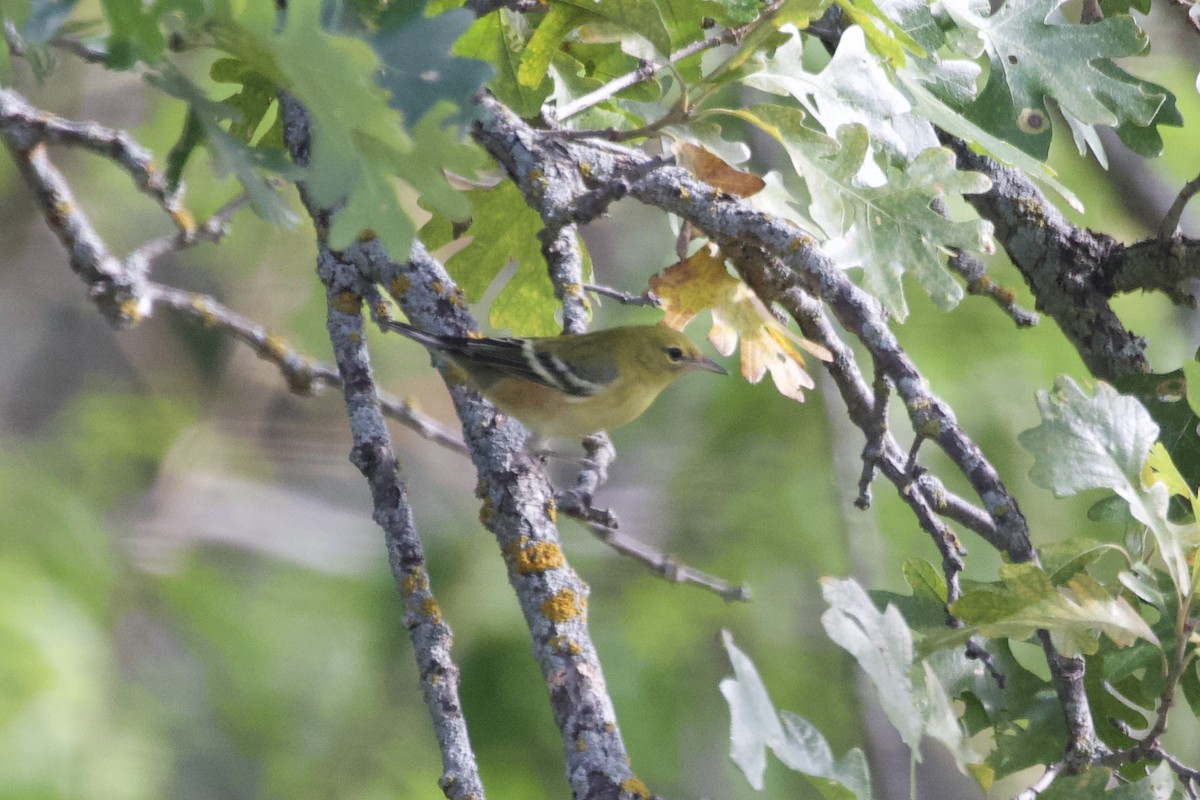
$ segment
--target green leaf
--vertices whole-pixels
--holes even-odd
[[[475,15],[465,9],[455,9],[427,19],[420,11],[423,3],[406,2],[390,4],[379,19],[377,32],[369,39],[381,63],[377,82],[391,93],[391,106],[402,113],[406,124],[413,125],[439,103],[449,102],[456,108],[455,117],[469,116],[474,113],[473,96],[493,72],[486,62],[473,58],[456,57],[450,54],[452,45],[472,24]]]
[[[1145,778],[1131,782],[1123,782],[1109,792],[1107,788],[1114,778],[1111,768],[1098,766],[1089,768],[1078,775],[1061,775],[1038,797],[1042,800],[1169,800],[1175,796],[1176,781],[1169,765],[1164,762],[1155,766]]]
[[[1043,422],[1038,427],[1024,432],[1019,437],[1020,444],[1035,456],[1035,464],[1029,473],[1032,481],[1062,497],[1091,489],[1104,488],[1112,490],[1126,502],[1134,519],[1149,528],[1181,597],[1190,590],[1190,570],[1184,551],[1195,536],[1194,531],[1175,525],[1168,520],[1169,490],[1161,482],[1144,489],[1141,484],[1142,467],[1160,431],[1143,406],[1135,399],[1121,395],[1105,383],[1097,384],[1095,396],[1089,397],[1072,381],[1064,376],[1057,379],[1052,393],[1039,392],[1038,403]]]
[[[276,99],[278,88],[273,81],[238,59],[222,58],[214,62],[210,68],[210,76],[214,82],[237,84],[242,89],[222,102],[237,112],[229,128],[230,135],[246,144],[252,144],[252,138]],[[278,138],[271,136],[271,143],[282,148],[282,123],[278,122],[272,129],[279,131]]]
[[[571,55],[585,49],[581,47],[570,48],[572,54],[560,51],[554,54],[550,68],[554,88],[553,101],[557,107],[562,107],[600,87],[604,81],[588,75],[588,67]],[[624,105],[609,100],[593,106],[569,118],[563,123],[568,128],[592,130],[612,128],[618,130],[638,128],[645,124],[644,118],[626,110]],[[660,84],[649,82],[641,88],[652,90],[656,96],[645,99],[656,100]]]
[[[923,703],[912,680],[913,652],[912,635],[904,619],[894,607],[890,606],[882,613],[877,610],[861,587],[852,580],[822,579],[822,595],[830,607],[822,616],[821,621],[829,637],[853,656],[876,687],[882,707],[901,737],[917,756],[923,732]]]
[[[851,749],[841,761],[835,760],[827,741],[812,724],[790,712],[777,713],[753,662],[734,643],[731,635],[725,630],[723,639],[735,676],[720,681],[720,689],[730,708],[731,722],[731,757],[743,772],[751,786],[758,791],[762,789],[768,748],[789,768],[804,775],[823,797],[829,800],[867,800],[871,799],[870,778],[865,756],[859,749]]]
[[[990,223],[980,220],[956,222],[931,209],[931,202],[948,195],[978,193],[990,188],[990,181],[981,174],[956,170],[954,153],[939,147],[925,150],[904,170],[888,166],[886,185],[858,187],[854,190],[853,223],[841,240],[829,243],[826,250],[842,267],[861,266],[864,270],[864,287],[879,298],[898,320],[903,321],[909,313],[900,280],[907,271],[923,285],[936,305],[945,310],[953,308],[962,298],[962,288],[942,263],[944,254],[951,248],[988,253],[994,249]]]
[[[947,587],[944,576],[931,564],[925,560],[914,557],[905,558],[903,566],[903,573],[906,581],[912,590],[914,596],[945,603],[948,595]]]
[[[942,129],[987,152],[1001,161],[1022,170],[1031,177],[1041,181],[1056,191],[1073,208],[1081,212],[1085,209],[1080,200],[1064,185],[1055,179],[1056,173],[1049,167],[1008,142],[968,119],[946,102],[947,88],[963,86],[958,74],[940,68],[933,78],[928,75],[902,70],[896,73],[899,81],[910,94],[917,114]],[[950,60],[942,65],[961,63]]]
[[[792,38],[775,50],[774,56],[764,61],[761,69],[742,80],[747,85],[776,94],[794,97],[816,118],[827,133],[835,132],[843,125],[853,123],[863,124],[870,134],[872,144],[909,159],[938,143],[931,124],[911,115],[912,106],[908,99],[892,85],[878,59],[867,51],[862,28],[855,26],[844,31],[832,59],[816,76],[803,69],[802,38],[794,26],[785,26],[780,32]]]
[[[558,0],[564,4],[574,6],[604,19],[629,32],[645,38],[664,56],[671,52],[671,38],[655,0]]]
[[[520,116],[527,118],[539,114],[543,102],[553,89],[552,81],[546,76],[535,86],[525,86],[518,77],[527,39],[523,31],[527,23],[519,16],[502,7],[498,12],[480,17],[459,40],[455,48],[456,53],[482,59],[492,66],[496,73],[488,85],[499,100]]]
[[[1175,466],[1192,490],[1200,485],[1200,434],[1197,430],[1200,420],[1195,409],[1193,384],[1188,379],[1190,373],[1200,389],[1200,364],[1191,361],[1180,369],[1164,374],[1145,373],[1119,377],[1114,383],[1122,393],[1135,396],[1146,409],[1159,428],[1158,436]]]
[[[1041,160],[1048,154],[1050,121],[1045,98],[1053,98],[1064,112],[1085,125],[1101,124],[1115,127],[1126,121],[1142,127],[1150,125],[1167,97],[1164,89],[1132,77],[1108,60],[1140,54],[1146,47],[1147,37],[1128,16],[1113,16],[1090,25],[1047,23],[1063,0],[1039,0],[1005,4],[990,17],[981,17],[956,0],[945,5],[960,27],[975,30],[983,39],[991,64],[990,80],[969,116],[991,132],[1008,140]]]
[[[457,220],[465,217],[469,207],[465,199],[449,185],[445,172],[470,175],[482,161],[480,150],[462,140],[458,129],[447,123],[461,109],[448,102],[430,108],[419,120],[410,120],[407,132],[389,102],[389,93],[373,80],[382,63],[368,44],[354,38],[328,34],[320,28],[320,1],[298,0],[289,4],[286,28],[276,32],[273,14],[264,14],[260,4],[247,5],[240,18],[215,26],[214,35],[222,48],[278,83],[305,104],[310,117],[311,148],[305,177],[312,200],[318,207],[339,207],[328,232],[330,246],[340,250],[362,236],[376,235],[394,258],[405,258],[416,228],[400,198],[405,183],[412,187],[428,207]]]
[[[1073,537],[1038,549],[1043,568],[1050,577],[1051,583],[1056,586],[1064,585],[1077,574],[1084,572],[1106,554],[1110,552],[1121,553],[1121,548],[1114,544],[1100,542],[1084,537]]]
[[[1098,69],[1115,77],[1134,81],[1150,92],[1165,92],[1166,98],[1148,125],[1141,126],[1130,120],[1122,120],[1116,129],[1117,135],[1127,147],[1146,158],[1160,157],[1165,147],[1157,126],[1182,127],[1183,119],[1177,107],[1175,95],[1165,88],[1127,75],[1110,62],[1100,61],[1095,63]],[[1089,142],[1096,141],[1092,148],[1101,164],[1107,168],[1106,158],[1094,126],[1086,126],[1070,115],[1065,116],[1074,133],[1080,127],[1086,127]],[[1081,155],[1086,154],[1080,146]],[[1078,146],[1080,137],[1076,136]]]
[[[556,2],[550,5],[549,9],[533,33],[521,55],[516,77],[519,84],[531,89],[536,88],[544,81],[552,59],[556,53],[560,52],[560,46],[568,33],[593,17],[590,12],[574,6]]]
[[[173,149],[167,175],[178,173],[190,149],[198,142],[197,126],[215,159],[219,173],[231,173],[241,184],[257,214],[277,225],[292,226],[299,220],[285,202],[268,184],[260,174],[261,170],[287,175],[294,171],[281,150],[249,147],[229,134],[222,125],[222,121],[236,117],[236,112],[224,105],[211,100],[181,72],[168,62],[158,72],[147,74],[146,80],[164,92],[189,103],[189,116],[181,142],[184,146],[180,153]]]
[[[1057,649],[1067,655],[1096,652],[1096,632],[1103,633],[1119,645],[1128,646],[1139,638],[1158,644],[1158,639],[1148,625],[1123,598],[1111,595],[1102,585],[1084,573],[1078,573],[1062,588],[1055,587],[1041,567],[1029,564],[1012,564],[1001,567],[1002,584],[965,591],[960,599],[951,605],[951,612],[969,626],[963,633],[977,632],[988,637],[1021,640],[1031,637],[1040,629],[1048,630]]]
[[[472,222],[468,232],[472,242],[445,262],[447,269],[471,302],[478,301],[510,262],[516,262],[516,271],[492,305],[488,321],[496,328],[507,328],[519,335],[552,335],[559,332],[555,317],[557,303],[537,234],[543,224],[540,216],[527,205],[516,186],[507,180],[491,188],[466,192],[470,204]]]
[[[108,38],[106,64],[112,69],[127,70],[140,61],[154,66],[161,60],[165,50],[165,40],[159,28],[160,6],[143,4],[142,0],[102,0],[102,7],[110,25],[110,33]]]

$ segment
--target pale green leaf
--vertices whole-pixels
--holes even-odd
[[[923,701],[912,681],[913,651],[912,634],[900,613],[891,604],[880,614],[861,587],[852,580],[822,579],[822,595],[830,607],[821,617],[822,624],[830,638],[853,656],[875,686],[882,706],[889,720],[916,756],[923,733]]]
[[[780,745],[783,739],[783,729],[766,689],[752,661],[734,643],[731,635],[726,630],[723,634],[724,644],[734,670],[734,677],[722,679],[718,687],[729,705],[731,717],[731,747],[730,756],[742,771],[753,788],[761,791],[766,767],[766,750]]]
[[[731,757],[742,771],[753,788],[761,791],[766,767],[766,753],[768,748],[789,768],[804,775],[826,800],[871,800],[870,777],[865,757],[859,749],[851,749],[841,761],[835,760],[826,739],[811,723],[790,712],[777,712],[753,663],[734,643],[731,635],[725,630],[723,639],[735,676],[720,681],[720,689],[730,708],[731,722]]]
[[[1134,518],[1150,529],[1175,584],[1184,595],[1188,590],[1191,576],[1184,549],[1194,545],[1194,532],[1171,523],[1167,517],[1170,491],[1165,484],[1156,483],[1146,489],[1142,485],[1142,468],[1160,431],[1143,406],[1136,399],[1119,394],[1107,384],[1098,383],[1094,397],[1089,397],[1071,380],[1064,376],[1056,380],[1053,393],[1039,392],[1038,403],[1043,423],[1020,434],[1019,442],[1036,457],[1030,476],[1034,482],[1061,497],[1092,489],[1103,488],[1112,490],[1126,502]]]
[[[845,30],[831,61],[816,75],[803,70],[801,36],[794,26],[784,26],[780,32],[793,37],[776,50],[774,56],[764,61],[761,69],[743,79],[744,84],[766,91],[795,98],[818,120],[826,132],[835,132],[844,124],[859,123],[867,128],[873,145],[881,146],[908,159],[938,143],[931,124],[910,114],[912,106],[906,97],[893,86],[877,58],[867,51],[862,28],[854,26]]]
[[[872,0],[838,0],[838,4],[849,19],[864,30],[865,35],[877,53],[898,65],[903,65],[906,60],[906,50],[920,57],[926,56],[924,49],[899,25],[895,22]]]
[[[828,243],[826,250],[843,267],[861,266],[864,270],[864,287],[881,301],[898,320],[904,321],[908,311],[900,278],[907,272],[925,287],[934,303],[947,310],[957,305],[963,294],[961,286],[943,265],[944,255],[952,249],[989,253],[994,249],[990,223],[979,220],[957,222],[938,213],[929,206],[935,199],[955,194],[979,193],[990,187],[990,181],[982,174],[958,171],[951,151],[938,147],[924,151],[904,170],[889,166],[885,186],[849,187],[847,204],[853,212],[853,223],[841,239]]]
[[[715,109],[710,113],[731,115],[746,120],[771,136],[783,146],[797,174],[804,179],[811,201],[806,210],[811,218],[827,235],[836,236],[843,232],[845,211],[842,187],[850,185],[853,177],[861,168],[868,146],[868,136],[862,126],[848,126],[839,131],[839,141],[804,126],[805,113],[799,108],[769,104],[755,104],[741,109]]]
[[[1055,587],[1044,570],[1033,564],[1012,564],[1001,567],[1002,584],[968,589],[951,607],[951,612],[968,626],[959,635],[978,633],[991,638],[1027,639],[1042,629],[1049,631],[1056,648],[1067,655],[1096,653],[1098,634],[1104,634],[1119,646],[1130,646],[1139,638],[1157,644],[1157,639],[1145,621],[1123,598],[1113,595],[1086,573],[1078,573],[1068,581],[1066,587]]]
[[[1127,500],[1139,492],[1142,466],[1160,431],[1145,409],[1136,399],[1119,394],[1108,384],[1098,383],[1093,397],[1088,397],[1075,382],[1066,376],[1059,376],[1051,392],[1038,392],[1037,402],[1042,419],[1040,426],[1021,433],[1018,439],[1022,446],[1034,455],[1035,463],[1029,474],[1033,482],[1061,497],[1096,488],[1109,488]]]

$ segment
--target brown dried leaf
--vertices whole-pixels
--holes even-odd
[[[680,165],[692,172],[695,176],[728,193],[743,197],[749,197],[761,191],[765,186],[763,179],[754,174],[736,169],[711,151],[701,146],[685,142],[676,142],[672,148]]]

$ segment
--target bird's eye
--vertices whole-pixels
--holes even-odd
[[[665,352],[669,360],[673,362],[678,362],[683,360],[684,354],[681,348],[677,347],[667,347]]]

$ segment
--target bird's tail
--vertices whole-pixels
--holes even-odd
[[[406,323],[388,319],[380,320],[383,327],[393,330],[429,348],[437,350],[445,349],[446,345],[441,337],[421,330]]]

